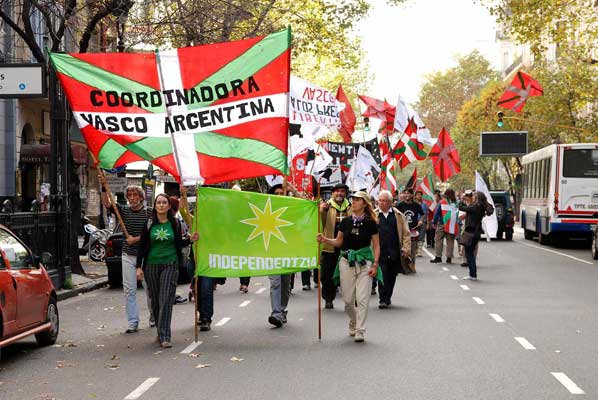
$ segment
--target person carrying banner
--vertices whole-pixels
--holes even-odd
[[[117,203],[113,205],[106,192],[105,188],[107,184],[104,174],[97,174],[102,185],[101,200],[103,205],[110,212],[115,213],[114,207],[116,207],[121,216],[128,235],[123,241],[121,261],[122,267],[122,279],[126,302],[126,313],[128,325],[125,333],[134,333],[138,331],[139,321],[139,310],[136,298],[137,286],[137,282],[135,270],[136,261],[139,249],[139,242],[141,233],[148,219],[151,214],[151,210],[142,205],[145,194],[141,187],[132,185],[126,188],[125,193],[128,204],[127,206],[123,206]],[[146,293],[147,303],[150,315],[149,322],[150,327],[155,326],[155,320],[151,305],[150,295],[145,280],[142,280],[142,284]]]
[[[268,319],[269,323],[278,328],[282,327],[287,321],[287,308],[289,300],[291,280],[292,274],[286,274],[282,275],[269,275],[270,285],[270,297],[272,312]],[[278,183],[270,188],[269,193],[274,195],[283,196],[284,192],[283,185]]]
[[[442,253],[445,238],[447,243],[446,256],[446,262],[451,265],[454,252],[454,247],[455,239],[459,232],[458,213],[456,196],[454,190],[449,188],[445,191],[444,198],[440,201],[439,205],[436,209],[433,222],[436,226],[435,245],[435,258],[429,261],[432,263],[438,263],[442,262]]]
[[[391,304],[391,300],[397,275],[401,269],[402,257],[409,257],[411,247],[410,232],[404,216],[400,211],[392,206],[392,196],[389,191],[383,190],[378,195],[378,205],[380,207],[376,210],[378,219],[378,227],[380,243],[380,268],[385,282],[379,284],[379,309],[387,309]]]
[[[410,257],[411,261],[405,271],[416,272],[415,265],[415,261],[417,246],[419,235],[419,230],[423,223],[423,219],[425,216],[424,212],[421,206],[414,201],[414,194],[412,189],[405,189],[403,193],[403,201],[399,202],[396,208],[404,214],[409,226],[411,239],[411,246]]]
[[[346,312],[349,317],[349,335],[354,337],[355,342],[363,342],[365,338],[365,326],[370,297],[371,279],[378,276],[378,267],[380,252],[380,248],[376,214],[371,205],[369,196],[364,190],[352,194],[352,215],[344,218],[339,225],[336,239],[330,239],[321,234],[317,234],[317,240],[330,246],[341,248],[340,255],[335,276],[339,278]]]
[[[323,228],[323,235],[328,238],[335,238],[338,232],[338,227],[343,218],[351,215],[351,209],[350,204],[346,197],[349,189],[347,185],[343,184],[338,184],[333,187],[331,199],[320,204],[320,211]],[[334,309],[333,302],[336,296],[336,286],[333,280],[334,273],[339,256],[339,251],[332,246],[323,242],[324,243],[321,254],[320,263],[320,276],[322,287],[322,297],[325,301],[325,309]]]
[[[147,222],[142,231],[136,265],[136,276],[140,280],[147,276],[153,313],[156,317],[156,324],[160,348],[171,348],[171,329],[172,309],[174,304],[178,277],[179,264],[183,259],[182,249],[198,239],[198,234],[194,233],[190,238],[183,238],[181,225],[172,212],[168,196],[160,193],[155,199],[151,218]]]

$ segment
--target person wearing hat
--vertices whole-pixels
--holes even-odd
[[[286,274],[282,275],[269,275],[270,285],[270,296],[272,312],[268,319],[268,322],[277,328],[282,327],[287,321],[287,308],[289,300],[291,280],[292,274]],[[269,189],[269,194],[273,195],[284,196],[283,184],[276,184]]]
[[[341,183],[334,186],[332,190],[332,195],[329,201],[320,203],[320,211],[324,237],[332,239],[336,237],[338,232],[338,227],[343,218],[351,215],[351,208],[347,196],[349,189],[347,185]],[[325,302],[325,309],[331,309],[334,307],[333,302],[336,296],[336,287],[333,278],[340,252],[333,246],[323,242],[323,246],[320,259],[320,276],[322,287],[322,297]]]
[[[349,335],[354,337],[355,342],[363,342],[365,338],[365,327],[370,298],[370,293],[372,278],[376,277],[380,278],[378,265],[380,253],[379,237],[377,223],[377,217],[372,206],[369,195],[362,190],[352,195],[351,216],[343,218],[338,227],[338,232],[335,239],[326,238],[322,233],[317,235],[317,241],[341,249],[335,276],[339,276],[343,299],[345,303],[345,310],[349,317]]]

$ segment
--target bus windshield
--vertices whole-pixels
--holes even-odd
[[[598,149],[565,149],[563,155],[563,177],[568,178],[594,178],[598,177]]]

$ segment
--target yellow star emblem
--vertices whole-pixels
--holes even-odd
[[[253,226],[253,230],[247,239],[248,242],[261,235],[262,235],[265,248],[267,250],[269,246],[271,236],[273,236],[284,243],[288,243],[285,238],[278,228],[293,225],[293,223],[279,218],[287,209],[289,207],[283,207],[273,211],[271,205],[270,198],[268,198],[266,202],[263,211],[252,203],[248,203],[255,217],[239,221],[242,223]]]

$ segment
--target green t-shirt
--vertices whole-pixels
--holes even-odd
[[[177,255],[173,229],[171,223],[168,221],[164,223],[153,224],[150,231],[150,250],[147,259],[147,264],[163,264],[177,261]]]

